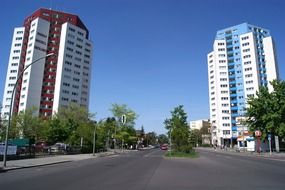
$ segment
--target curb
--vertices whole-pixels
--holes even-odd
[[[0,168],[0,173],[1,173],[14,170],[23,169],[37,167],[43,166],[54,165],[64,163],[71,162],[74,160],[66,160],[64,161],[59,161],[50,163],[46,163],[34,165],[24,166],[19,166],[3,168],[4,167]]]
[[[5,167],[0,167],[0,173],[3,173],[9,171],[23,169],[31,168],[36,167],[46,166],[59,164],[64,163],[78,161],[80,161],[75,159],[76,160],[66,160],[53,162],[47,163],[38,164],[34,165],[22,166],[14,166],[3,168]],[[115,153],[110,153],[112,154],[103,154],[95,155],[94,157],[86,158],[87,159],[91,159],[100,157],[104,157],[116,155]],[[83,159],[81,160],[86,160],[84,159]]]

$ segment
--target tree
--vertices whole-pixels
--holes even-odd
[[[173,148],[179,151],[182,151],[184,147],[189,145],[189,127],[187,123],[187,115],[185,111],[184,110],[182,105],[175,107],[173,111],[171,111],[171,118],[164,121],[165,128],[168,130],[168,135],[170,136],[171,134],[171,139],[173,146]]]
[[[11,129],[10,136],[14,138],[20,138],[20,137],[37,140],[44,138],[44,128],[43,124],[42,119],[38,117],[35,107],[24,111],[19,112],[19,113],[14,115],[12,119],[12,125]]]
[[[128,108],[126,104],[118,105],[120,104],[112,104],[112,108],[110,110],[118,123],[119,121],[120,123],[122,115],[126,115],[126,121],[125,125],[128,126],[134,127],[135,123],[135,121],[138,117],[138,116],[134,111],[129,108]]]
[[[93,134],[94,125],[93,125],[92,121],[94,118],[94,114],[89,113],[87,109],[76,104],[71,104],[66,107],[61,107],[58,111],[49,122],[49,126],[47,132],[48,140],[53,143],[58,142],[64,142],[73,145],[79,145],[82,138],[86,137],[87,142],[92,142],[93,137],[92,135],[92,139],[90,134]]]
[[[189,140],[190,138],[190,144],[193,146],[197,146],[195,145],[199,144],[197,145],[202,144],[202,135],[201,130],[195,129],[193,130],[190,131],[190,136]]]
[[[145,144],[148,145],[153,145],[157,144],[157,136],[155,132],[150,132],[146,134],[146,140]]]
[[[248,101],[248,105],[246,117],[247,117],[246,123],[250,128],[251,131],[260,130],[263,134],[263,138],[265,138],[267,134],[277,135],[284,138],[285,136],[285,81],[275,80],[271,82],[273,89],[270,93],[267,87],[260,87],[259,92],[256,93],[256,97],[250,97]]]
[[[163,134],[159,134],[161,135],[158,135],[158,143],[160,144],[164,144],[169,142],[167,135]]]
[[[134,128],[135,124],[135,120],[136,120],[138,116],[134,111],[127,107],[128,106],[124,104],[122,105],[116,104],[112,104],[112,108],[110,109],[113,114],[113,115],[116,120],[116,127],[115,132],[116,130],[116,134],[115,136],[116,140],[127,142],[129,144],[133,144],[136,138],[136,133]],[[121,124],[121,119],[122,115],[126,115],[126,120],[125,124]]]

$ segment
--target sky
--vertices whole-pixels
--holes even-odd
[[[138,130],[142,125],[147,132],[154,131],[159,134],[166,132],[162,121],[170,117],[170,111],[179,105],[183,105],[188,115],[188,121],[209,118],[207,62],[207,55],[212,49],[213,42],[217,31],[232,26],[245,22],[269,29],[276,43],[280,77],[283,81],[285,77],[285,68],[284,64],[285,58],[285,1],[281,0],[181,0],[40,0],[2,0],[1,4],[0,19],[0,99],[2,100],[13,31],[15,27],[21,27],[25,18],[41,7],[53,9],[78,15],[88,28],[94,47],[89,111],[96,114],[96,119],[99,120],[112,115],[110,109],[113,103],[125,104],[139,115],[135,125]]]

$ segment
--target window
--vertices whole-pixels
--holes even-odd
[[[81,66],[77,64],[73,65],[77,68],[81,68]]]
[[[71,45],[75,45],[73,44],[75,43],[69,40],[67,40],[67,43]]]
[[[80,75],[80,72],[76,71],[74,71],[74,74]]]
[[[63,82],[63,86],[65,86],[69,87],[71,85],[69,83]]]
[[[228,97],[221,97],[221,100],[228,100]]]
[[[81,52],[76,50],[76,54],[81,55],[83,54]]]
[[[252,74],[247,74],[246,73],[245,78],[249,78],[253,76]]]
[[[73,49],[69,47],[66,48],[66,49],[71,52],[73,52]]]
[[[67,90],[63,90],[61,91],[65,94],[69,94],[69,91]]]
[[[15,77],[9,77],[9,80],[15,80],[17,78]]]
[[[69,99],[64,97],[60,98],[64,101],[68,101]]]
[[[220,81],[227,81],[227,78],[220,78]]]
[[[69,37],[73,39],[75,38],[75,36],[71,34],[68,34],[68,38]]]
[[[79,86],[77,85],[72,85],[73,88],[78,89],[79,89]]]
[[[223,134],[225,135],[229,135],[230,134],[230,130],[223,130]],[[230,124],[223,124],[223,126],[224,126],[227,127],[225,126],[230,126]]]
[[[248,46],[249,44],[249,42],[245,42],[247,43],[243,43],[242,46],[245,47],[243,46]]]
[[[75,29],[74,29],[70,27],[69,26],[69,30],[73,32],[75,32]]]
[[[252,56],[250,55],[246,55],[242,57],[245,59],[246,58],[250,58]]]
[[[77,57],[75,57],[75,60],[81,62],[82,59]]]
[[[245,68],[245,71],[251,71],[252,69],[250,66],[249,68]]]
[[[252,84],[253,82],[253,80],[249,80],[251,81],[246,81],[246,84]]]
[[[79,82],[80,80],[81,79],[75,78],[73,78],[73,81]]]
[[[81,50],[82,48],[82,46],[78,44],[76,44],[76,47],[80,48]]]
[[[250,87],[245,89],[248,91],[251,91],[255,89],[252,87]]]
[[[219,86],[222,88],[228,87],[228,85],[227,84],[223,84]]]
[[[18,66],[18,63],[13,63],[10,65],[14,66]]]
[[[250,48],[246,48],[248,49],[244,49],[243,52],[249,52],[250,50]]]
[[[37,32],[38,35],[44,38],[47,38],[47,35],[43,34],[44,33]]]
[[[16,37],[16,40],[22,40],[22,37]]]
[[[69,72],[71,72],[71,69],[67,68],[64,68],[64,71]]]
[[[19,58],[19,56],[13,56],[12,59],[14,60],[18,60]]]
[[[66,57],[70,58],[74,57],[72,55],[68,54],[66,54]]]
[[[82,42],[83,42],[83,39],[79,38],[77,38],[77,41]]]
[[[20,34],[24,33],[22,32],[24,31],[18,31],[15,33]]]
[[[71,62],[67,61],[65,61],[65,65],[66,64],[71,66],[73,64]]]

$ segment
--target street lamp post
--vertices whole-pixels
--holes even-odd
[[[96,142],[96,132],[97,124],[98,123],[94,122],[94,126],[93,137],[93,156],[95,156],[95,152]]]
[[[172,142],[171,131],[172,133],[171,127],[169,132],[170,132],[169,136],[170,134],[170,142],[169,140],[170,144],[170,158],[171,156],[172,147],[171,149],[172,146]]]
[[[9,113],[8,124],[6,128],[5,143],[5,148],[3,158],[3,167],[6,167],[7,158],[8,144],[9,129],[11,124],[11,119],[13,103],[13,99],[14,95],[17,85],[20,80],[22,75],[23,75],[24,71],[32,65],[40,60],[54,55],[54,53],[51,53],[37,59],[25,67],[18,76],[18,77],[15,84],[14,85],[11,97]]]

